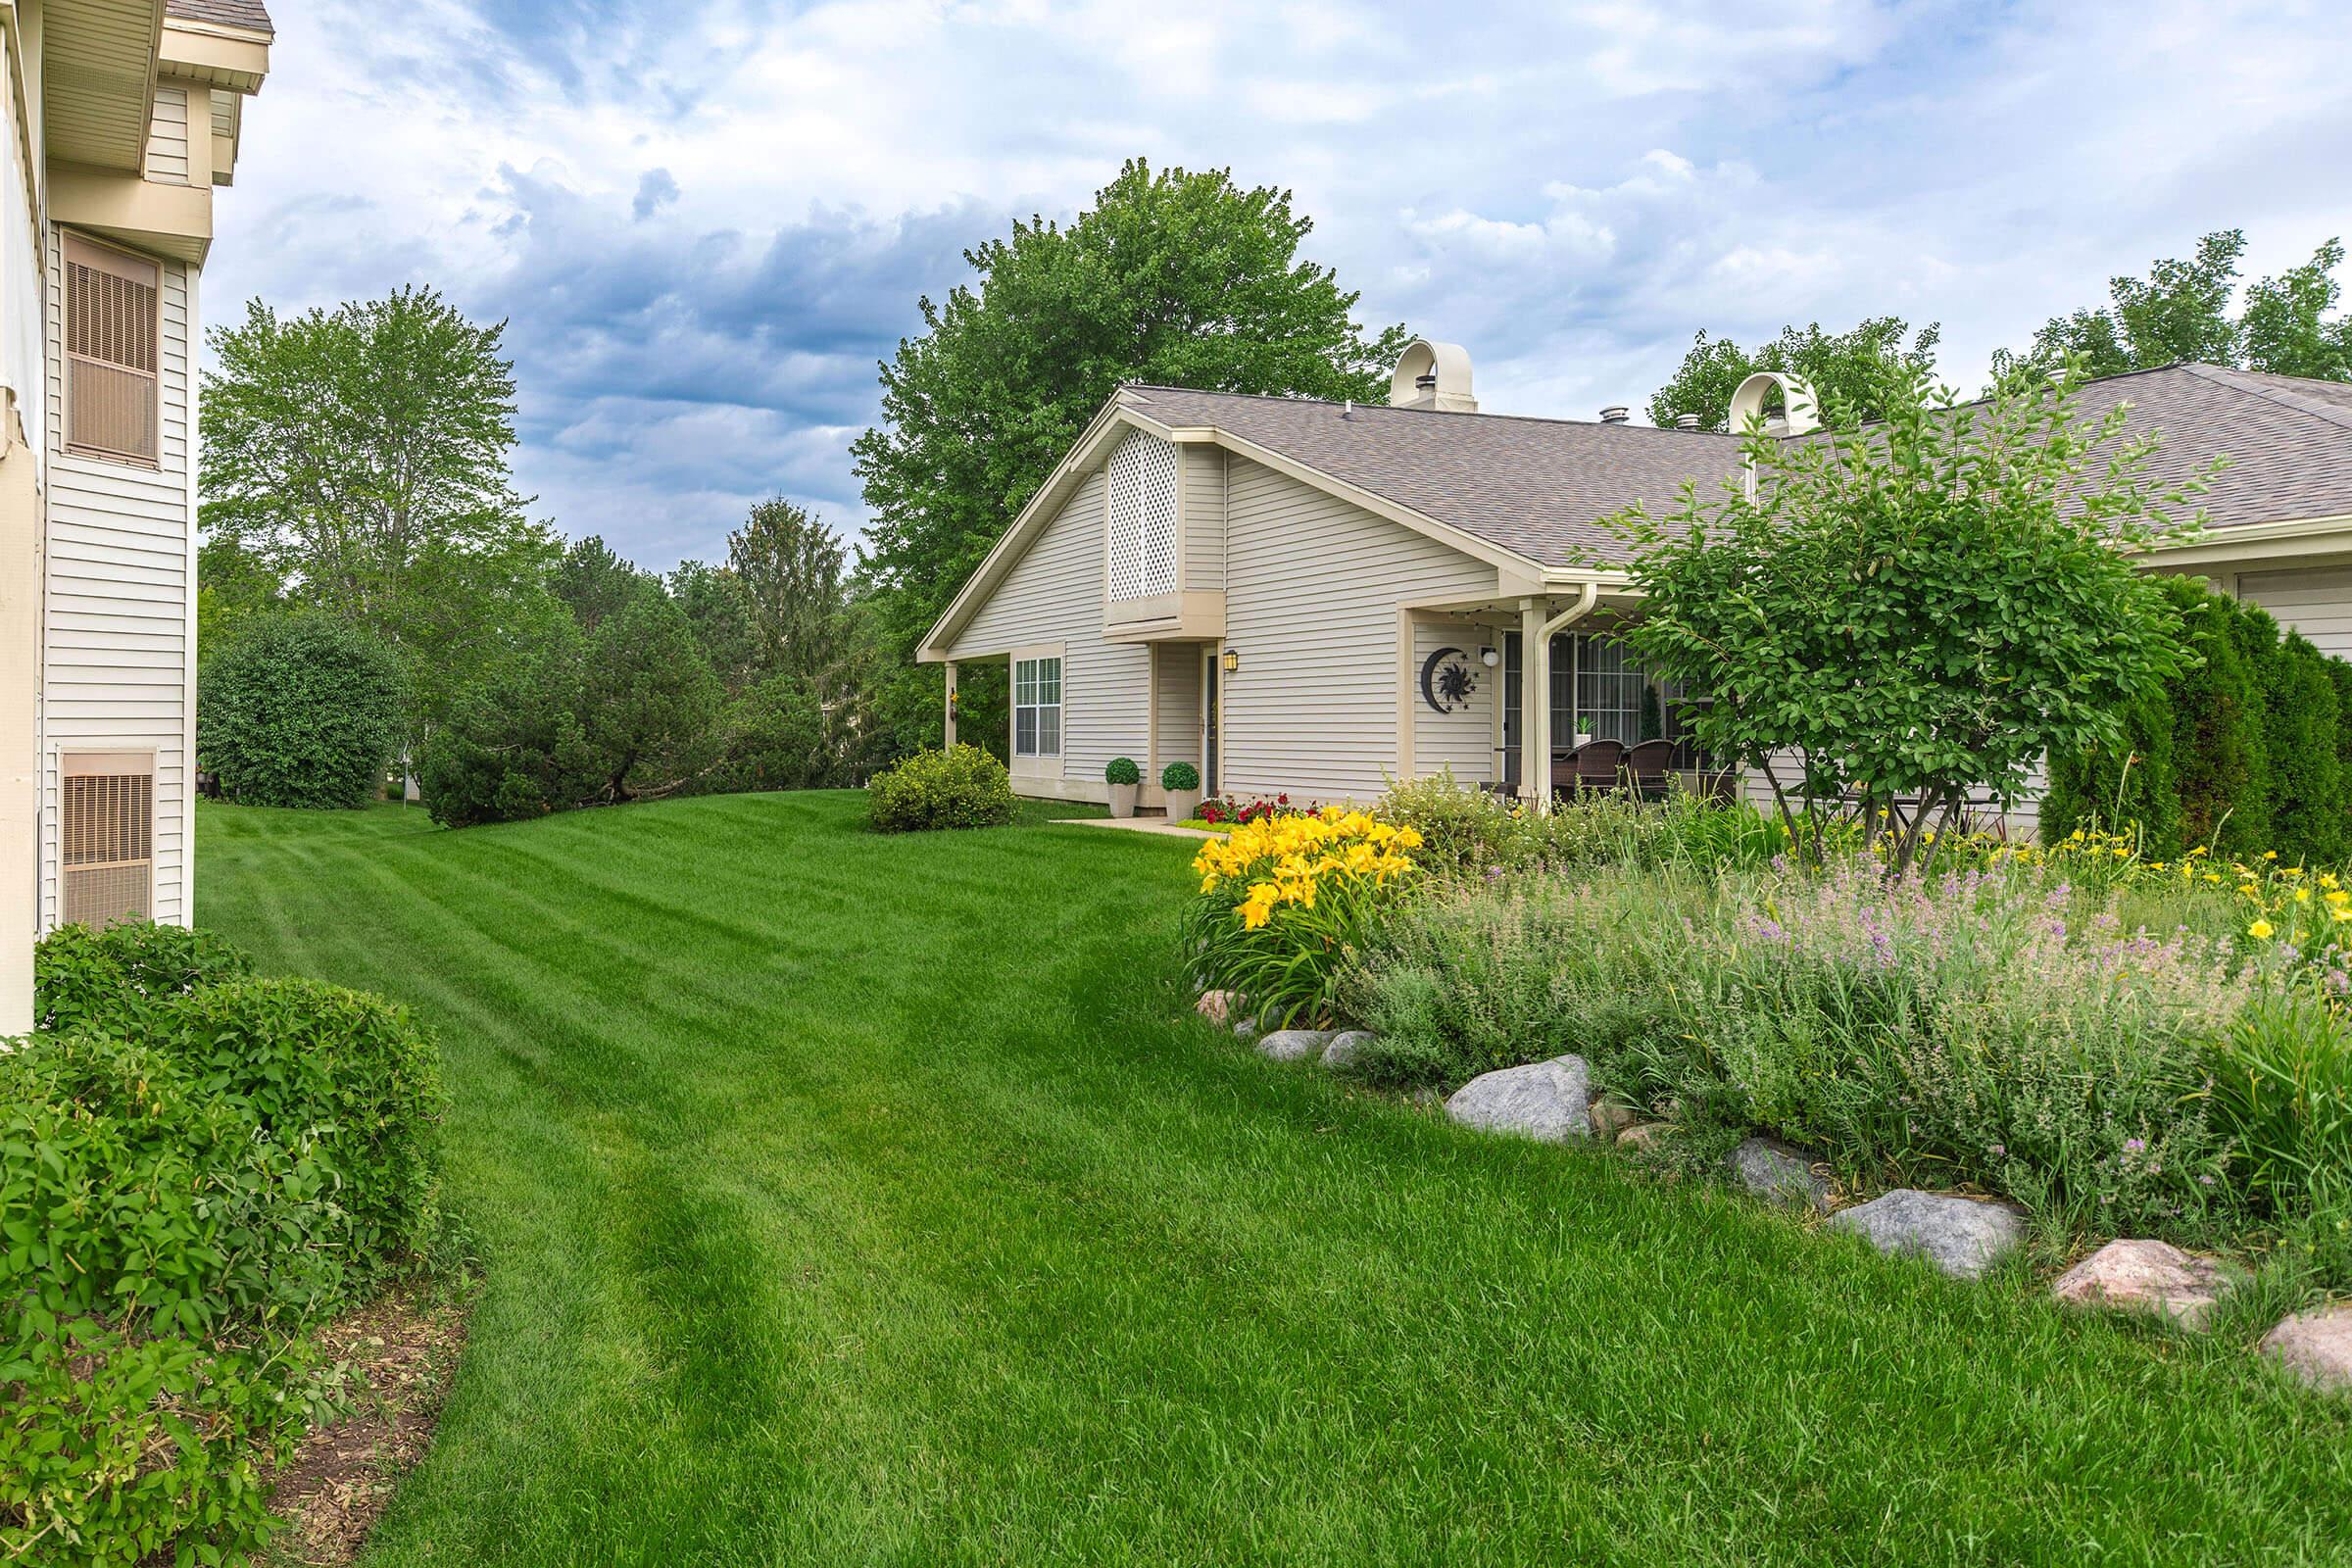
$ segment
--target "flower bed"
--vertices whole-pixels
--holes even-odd
[[[1711,1158],[1748,1133],[1771,1134],[1817,1152],[1848,1193],[1910,1186],[1986,1190],[2021,1200],[2053,1243],[2134,1232],[2216,1246],[2290,1237],[2309,1276],[2352,1288],[2352,894],[2338,873],[2258,860],[2148,859],[2128,836],[2082,832],[2048,848],[1961,834],[1923,844],[1923,868],[1889,880],[1879,846],[1856,834],[1817,869],[1772,852],[1779,825],[1742,808],[1592,802],[1533,819],[1491,798],[1427,781],[1394,792],[1379,810],[1259,817],[1198,856],[1202,887],[1186,931],[1200,984],[1246,997],[1260,1028],[1338,1024],[1371,1031],[1349,1069],[1388,1088],[1455,1087],[1482,1073],[1574,1053],[1590,1061],[1596,1090],[1640,1115],[1673,1123],[1691,1157]]]

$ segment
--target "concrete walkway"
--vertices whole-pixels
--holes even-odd
[[[1161,817],[1139,817],[1107,818],[1054,819],[1054,825],[1075,825],[1122,830],[1192,839],[1223,838],[1223,833],[1180,826]]]

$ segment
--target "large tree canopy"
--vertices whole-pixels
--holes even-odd
[[[512,366],[500,353],[503,325],[476,326],[429,290],[403,288],[382,299],[284,318],[254,300],[240,322],[216,328],[209,338],[219,366],[203,377],[202,523],[212,543],[230,546],[284,584],[285,598],[360,624],[396,649],[408,670],[416,717],[428,717],[502,649],[509,601],[538,593],[553,547],[511,485],[507,455],[514,439]]]
[[[2205,234],[2188,260],[2165,259],[2153,263],[2146,277],[2116,276],[2110,280],[2110,304],[2052,318],[2038,331],[2028,354],[1996,356],[1996,369],[2021,361],[2051,364],[2072,355],[2095,377],[2193,361],[2322,379],[2352,380],[2352,318],[2334,315],[2341,293],[2333,274],[2345,256],[2343,246],[2333,237],[2322,244],[2309,262],[2278,276],[2262,278],[2247,287],[2239,316],[2230,315],[2246,241],[2241,229]]]
[[[1680,415],[1696,415],[1700,429],[1727,430],[1730,401],[1741,381],[1760,368],[1802,377],[1826,402],[1835,397],[1871,419],[1885,416],[1881,388],[1895,383],[1904,372],[1932,372],[1940,324],[1929,323],[1905,346],[1908,322],[1896,317],[1869,318],[1844,333],[1826,333],[1817,321],[1802,329],[1785,325],[1779,338],[1749,353],[1729,337],[1712,338],[1702,329],[1671,380],[1648,399],[1647,412],[1654,424],[1672,426]]]

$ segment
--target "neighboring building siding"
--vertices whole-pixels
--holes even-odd
[[[2241,573],[2237,579],[2238,597],[2269,612],[2283,626],[2299,631],[2325,654],[2352,660],[2352,567],[2335,566]]]
[[[1088,478],[1039,533],[951,648],[947,657],[959,660],[999,657],[1017,649],[1057,643],[1063,650],[1062,765],[1042,771],[1068,786],[1054,792],[1075,798],[1107,799],[1102,769],[1111,758],[1124,755],[1141,762],[1148,754],[1150,645],[1107,643],[1102,636],[1104,599],[1104,477],[1100,471]]]
[[[49,397],[51,453],[47,501],[40,873],[40,907],[44,929],[59,919],[58,820],[61,754],[67,751],[155,752],[154,915],[160,923],[186,923],[192,906],[188,894],[191,612],[191,544],[188,474],[192,437],[190,390],[191,295],[187,268],[169,262],[163,267],[161,367],[161,463],[153,469],[66,453],[62,367],[62,247],[54,232],[49,243]]]
[[[1188,444],[1180,448],[1184,492],[1185,551],[1183,589],[1200,592],[1218,591],[1225,587],[1226,522],[1226,454],[1222,448],[1201,444]]]
[[[190,182],[190,135],[188,94],[184,88],[173,86],[157,87],[145,160],[145,177],[149,180],[186,185]]]
[[[1222,706],[1227,789],[1241,794],[1288,793],[1319,800],[1374,800],[1396,765],[1399,664],[1396,611],[1401,604],[1493,593],[1496,575],[1494,566],[1250,461],[1229,456],[1226,645],[1240,650],[1242,669],[1225,681]]]
[[[1479,647],[1493,640],[1474,624],[1416,622],[1412,674],[1414,685],[1410,699],[1414,722],[1414,775],[1430,777],[1446,768],[1459,783],[1485,782],[1494,776],[1495,763],[1494,705],[1501,671],[1488,669],[1477,662]],[[1460,650],[1479,682],[1466,707],[1442,714],[1430,707],[1419,689],[1419,673],[1428,658],[1446,646]]]

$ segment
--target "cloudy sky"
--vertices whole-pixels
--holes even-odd
[[[876,0],[813,6],[712,0],[277,0],[273,75],[250,111],[237,186],[223,193],[204,310],[220,322],[252,294],[291,309],[428,282],[478,318],[506,318],[520,389],[520,481],[564,533],[599,532],[648,566],[714,554],[750,500],[781,491],[852,533],[863,514],[845,448],[875,413],[875,366],[916,322],[915,302],[966,277],[960,251],[1029,214],[1071,217],[1130,154],[1291,187],[1317,226],[1308,248],[1361,293],[1363,318],[1466,344],[1487,409],[1588,418],[1605,402],[1642,404],[1701,326],[1747,341],[1815,318],[1836,329],[1874,313],[1943,322],[1947,376],[1973,388],[1991,352],[2218,226],[2247,229],[2250,275],[2281,270],[2352,224],[2352,8],[2347,5],[1814,0],[1499,5],[989,0]]]

